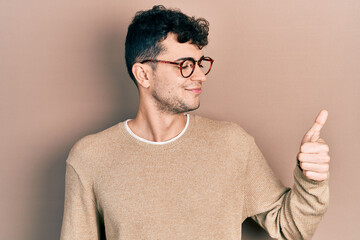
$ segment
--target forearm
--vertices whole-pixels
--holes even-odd
[[[329,203],[329,194],[328,179],[322,182],[316,182],[308,179],[302,174],[301,170],[297,167],[294,172],[294,177],[295,181],[292,189],[285,192],[278,201],[268,208],[271,210],[253,216],[253,219],[256,221],[269,232],[270,236],[280,239],[311,239],[319,223],[326,211]]]

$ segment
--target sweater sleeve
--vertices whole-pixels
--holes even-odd
[[[97,211],[93,195],[91,190],[86,188],[81,178],[72,165],[67,162],[66,164],[65,187],[65,197],[63,221],[62,226],[60,240],[71,240],[75,239],[79,240],[100,239],[99,215]]]
[[[329,201],[329,194],[328,179],[322,182],[313,181],[306,178],[298,166],[294,169],[294,184],[292,188],[285,188],[275,176],[252,138],[250,146],[248,158],[247,175],[245,196],[248,216],[252,217],[256,222],[268,232],[271,237],[279,239],[311,239],[322,217],[325,213],[327,209]]]

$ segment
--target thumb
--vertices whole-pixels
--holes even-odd
[[[326,110],[322,110],[318,115],[313,125],[308,131],[305,135],[303,139],[302,143],[309,142],[317,142],[320,137],[320,132],[326,121],[328,116],[328,111]]]

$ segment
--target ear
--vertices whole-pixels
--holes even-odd
[[[143,64],[139,63],[135,63],[132,67],[132,72],[136,79],[139,86],[141,86],[145,88],[149,88],[150,86],[150,80],[152,68],[148,65]]]

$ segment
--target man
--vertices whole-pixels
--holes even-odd
[[[129,27],[126,42],[126,60],[129,73],[139,90],[140,100],[138,113],[135,119],[125,121],[96,134],[90,135],[80,140],[72,149],[66,163],[66,186],[64,214],[61,239],[106,239],[110,240],[135,239],[197,239],[241,239],[241,224],[249,216],[266,229],[271,237],[282,239],[310,239],[328,206],[329,194],[328,190],[329,148],[319,136],[327,117],[327,112],[322,110],[313,126],[303,138],[294,174],[295,182],[292,189],[285,188],[274,175],[251,136],[235,123],[213,120],[185,113],[199,108],[201,88],[214,62],[211,58],[203,55],[201,48],[207,45],[208,25],[207,20],[191,18],[178,11],[166,9],[162,6],[154,6],[151,10],[138,12]]]

